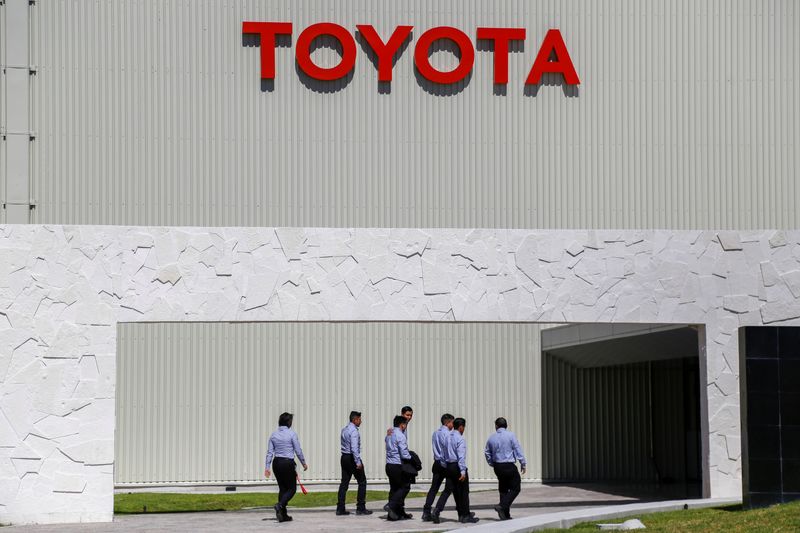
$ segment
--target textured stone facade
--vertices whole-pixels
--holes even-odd
[[[800,325],[800,231],[570,231],[492,230],[172,228],[0,225],[0,523],[110,521],[113,507],[116,323],[143,321],[471,321],[688,323],[702,325],[701,367],[706,374],[703,450],[706,495],[720,497],[741,495],[738,328],[745,325]]]

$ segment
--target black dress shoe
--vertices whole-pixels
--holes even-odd
[[[294,518],[288,515],[289,514],[284,514],[284,520],[287,521],[292,521],[293,519]]]
[[[435,524],[439,524],[440,522],[440,515],[439,511],[435,510],[431,513],[431,521]]]
[[[388,511],[388,515],[387,517],[389,521],[397,521],[401,519],[401,518],[393,509],[389,508]]]
[[[356,515],[370,515],[374,513],[372,511],[365,508],[361,508],[356,510]]]
[[[409,513],[403,512],[401,516],[401,519],[408,520],[413,518],[413,515]]]
[[[424,511],[421,517],[421,520],[424,522],[428,522],[432,520],[431,515],[431,513],[429,512]]]
[[[480,519],[474,516],[467,515],[459,518],[459,522],[462,523],[477,523]]]
[[[275,503],[274,508],[278,522],[282,522],[286,521],[286,516],[285,518],[284,512],[280,504],[276,504]]]
[[[337,516],[346,516],[351,514],[350,512],[343,508],[337,508],[336,513]]]
[[[505,509],[501,506],[500,505],[496,505],[495,507],[494,505],[494,509],[498,514],[500,520],[504,521],[509,519],[510,518],[508,514]]]

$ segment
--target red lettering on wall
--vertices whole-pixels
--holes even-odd
[[[482,40],[492,40],[494,43],[494,84],[508,84],[508,68],[509,42],[513,40],[525,40],[527,31],[523,28],[481,28],[480,26],[477,30],[477,39]]]
[[[296,59],[302,71],[312,78],[324,81],[331,81],[339,79],[347,75],[355,67],[356,51],[356,43],[350,32],[340,25],[329,23],[317,23],[308,27],[299,35],[296,46]],[[320,67],[314,63],[310,56],[311,52],[310,48],[313,41],[318,37],[324,35],[329,35],[338,40],[342,47],[342,55],[339,64],[334,67],[328,68]]]
[[[261,79],[274,79],[275,75],[275,35],[291,35],[292,31],[292,23],[282,22],[251,22],[245,21],[243,24],[243,34],[256,34],[260,35]]]
[[[372,25],[357,25],[358,30],[378,57],[378,80],[382,82],[388,82],[392,81],[393,57],[411,33],[413,26],[398,26],[390,37],[388,42],[384,43]]]
[[[453,27],[442,26],[433,28],[422,34],[417,42],[415,49],[415,65],[420,74],[425,78],[435,83],[446,84],[455,83],[465,78],[472,70],[475,52],[471,41],[465,33]],[[431,45],[436,41],[441,39],[447,39],[452,41],[458,46],[461,56],[455,69],[448,72],[439,71],[430,64],[428,53]]]
[[[316,23],[304,29],[297,39],[295,53],[298,66],[304,73],[312,78],[324,81],[337,80],[351,73],[355,67],[357,48],[353,34],[343,27],[332,23]],[[461,30],[447,26],[433,27],[422,34],[417,41],[414,52],[414,65],[421,76],[431,82],[439,84],[453,84],[466,78],[474,68],[475,50],[472,40]],[[525,82],[526,86],[539,84],[543,75],[547,73],[561,74],[567,85],[580,85],[580,80],[560,31],[556,29],[549,29],[546,34]],[[378,81],[391,82],[393,75],[393,61],[413,31],[413,26],[397,26],[385,43],[372,25],[357,25],[358,31],[377,56]],[[526,40],[525,28],[478,27],[477,40],[493,41],[493,79],[495,84],[508,84],[510,42]],[[243,34],[255,34],[260,36],[261,79],[275,79],[275,59],[276,35],[292,35],[292,22],[257,22],[245,21],[242,28]],[[336,66],[328,68],[318,66],[311,58],[311,48],[314,40],[323,35],[332,36],[342,47],[341,59]],[[431,65],[429,55],[431,46],[439,40],[450,40],[457,48],[458,64],[452,71],[441,71]]]
[[[568,85],[579,85],[580,81],[569,54],[559,29],[549,29],[545,37],[529,74],[526,80],[525,85],[538,84],[543,73],[561,73],[565,81]],[[555,61],[548,60],[553,52],[556,57]]]

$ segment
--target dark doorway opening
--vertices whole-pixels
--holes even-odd
[[[697,330],[694,326],[635,325],[577,325],[543,332],[542,348],[543,352],[542,399],[543,481],[547,483],[588,483],[614,487],[621,493],[630,493],[645,499],[682,498],[699,498],[702,494],[702,482],[700,410],[700,377]]]

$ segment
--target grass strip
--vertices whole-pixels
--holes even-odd
[[[277,493],[233,493],[198,494],[192,493],[115,493],[114,504],[114,513],[119,514],[198,512],[219,511],[232,511],[252,507],[270,507],[277,503]],[[304,508],[330,506],[335,506],[337,502],[337,492],[311,492],[305,495],[299,492],[291,501],[288,507],[295,508]],[[367,491],[367,501],[387,501],[388,491]],[[355,491],[348,491],[347,504],[354,504],[356,497]],[[424,492],[411,492],[408,497],[426,496]]]
[[[740,505],[703,509],[694,509],[632,516],[642,521],[649,532],[690,533],[795,533],[800,532],[800,501],[782,504],[760,509],[745,509]],[[597,523],[621,523],[626,519],[620,518],[580,524],[573,527],[568,531],[598,531]],[[557,529],[546,530],[552,533],[565,531]]]

